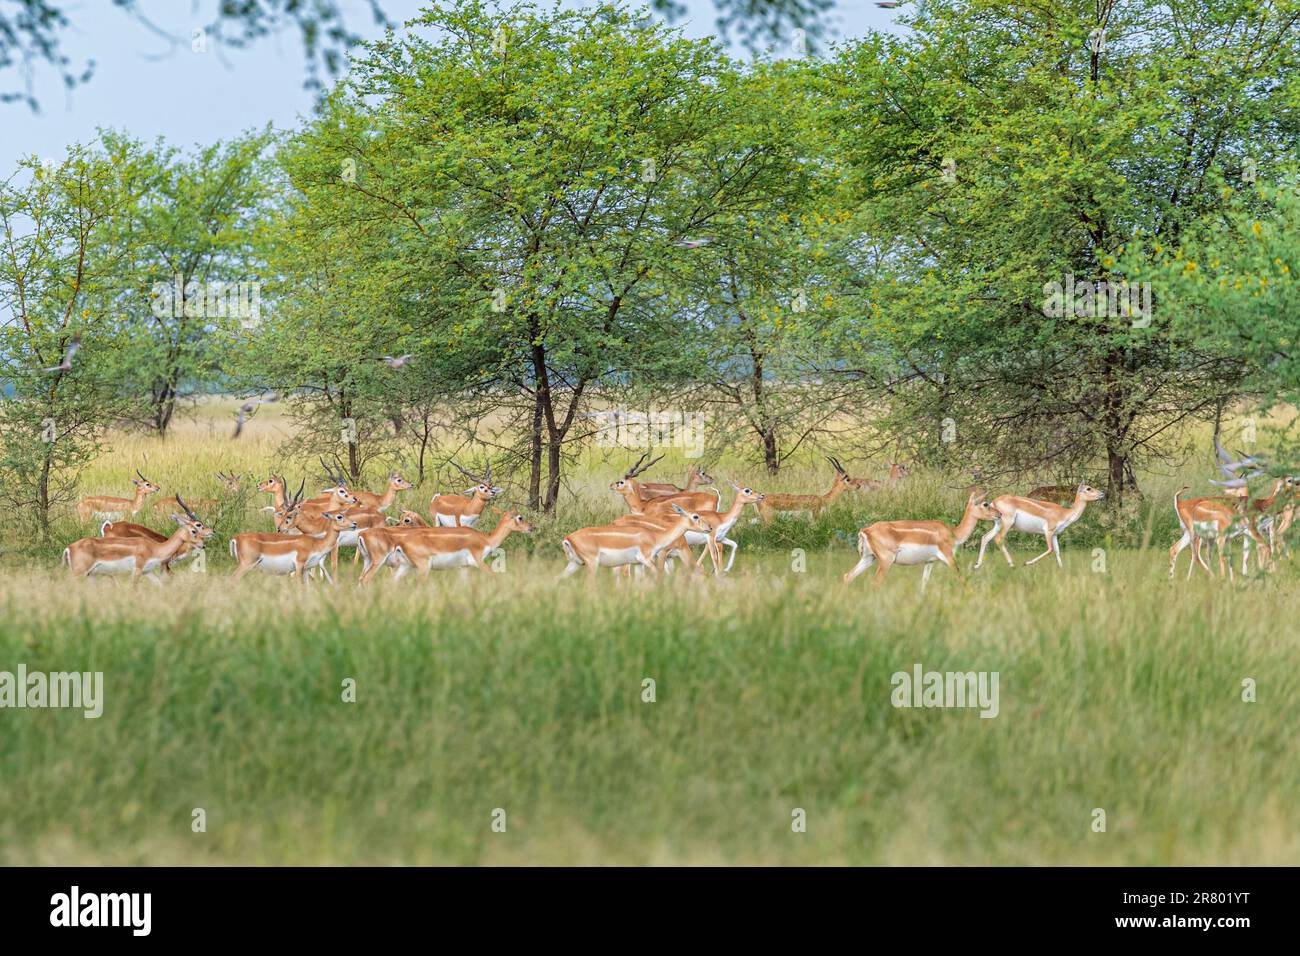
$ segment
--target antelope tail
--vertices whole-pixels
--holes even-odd
[[[586,564],[577,554],[569,540],[566,537],[562,542],[562,547],[567,558],[572,562],[579,564]]]
[[[62,555],[62,564],[70,568],[71,559],[70,552],[70,548],[64,548]]]
[[[868,543],[866,533],[860,531],[858,535],[858,547],[857,549],[860,556],[865,556],[868,548]]]
[[[238,562],[237,547],[237,542],[233,537],[229,543],[229,550],[232,557],[234,559]]]
[[[1173,494],[1176,519],[1185,532],[1188,530],[1184,524],[1179,510],[1180,496],[1188,490],[1190,486],[1185,485]]]

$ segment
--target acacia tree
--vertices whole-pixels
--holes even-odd
[[[98,452],[105,431],[128,405],[119,384],[126,363],[108,289],[118,263],[90,255],[110,222],[132,206],[145,179],[139,157],[122,143],[96,148],[72,146],[62,164],[49,168],[28,160],[0,187],[0,307],[7,319],[0,327],[0,379],[12,390],[8,400],[0,401],[0,492],[19,515],[31,520],[44,538],[49,536],[52,509],[70,500],[81,468]],[[63,359],[75,342],[78,346],[69,365]]]
[[[914,430],[919,419],[935,445],[954,431],[964,458],[980,450],[1005,471],[1051,469],[1078,476],[1086,465],[1103,460],[1112,501],[1133,487],[1134,456],[1158,454],[1174,426],[1209,414],[1240,387],[1241,361],[1182,335],[1155,297],[1153,316],[1125,315],[1123,309],[1053,308],[1051,284],[1122,283],[1124,251],[1144,234],[1171,248],[1190,224],[1222,215],[1226,185],[1240,183],[1247,170],[1264,174],[1286,159],[1295,140],[1294,78],[1298,12],[1294,2],[1230,5],[1126,0],[1013,7],[984,0],[932,0],[909,20],[914,32],[905,37],[874,36],[843,51],[833,82],[844,160],[857,178],[861,215],[853,227],[877,240],[883,251],[864,287],[863,305],[842,332],[846,356],[889,354],[898,371],[894,397],[897,427]]]
[[[436,38],[392,37],[371,47],[313,124],[284,151],[291,182],[319,226],[381,245],[387,307],[412,323],[411,348],[461,386],[524,402],[520,456],[527,464],[529,504],[552,510],[560,493],[564,455],[585,398],[596,388],[681,380],[695,368],[674,315],[653,306],[665,297],[664,279],[699,248],[692,242],[740,215],[760,212],[800,177],[797,151],[773,114],[758,115],[736,68],[711,42],[689,40],[661,25],[641,23],[621,7],[605,5],[576,13],[512,6],[496,11],[475,0],[435,6],[413,25],[432,29]]]

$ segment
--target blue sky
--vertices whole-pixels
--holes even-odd
[[[305,73],[300,41],[292,30],[265,39],[250,49],[192,53],[188,42],[176,47],[104,0],[65,0],[73,24],[63,43],[75,69],[93,58],[96,72],[91,82],[65,93],[54,70],[38,68],[35,87],[42,111],[35,115],[22,103],[0,104],[0,178],[7,175],[21,156],[60,157],[68,143],[93,140],[97,127],[112,127],[149,141],[160,135],[176,146],[209,143],[270,122],[279,128],[288,128],[311,109],[312,94],[302,86]],[[188,38],[193,28],[210,20],[216,0],[141,0],[142,9],[153,23],[175,35]],[[872,28],[887,30],[899,11],[878,9],[870,0],[839,0],[834,20],[839,36],[857,36]],[[708,0],[686,0],[691,15],[682,26],[692,36],[714,34],[714,11]],[[363,0],[348,0],[349,26],[366,36],[377,35]],[[398,23],[412,16],[424,5],[418,0],[381,0],[390,18]],[[4,86],[11,89],[17,81],[13,71],[5,71]]]

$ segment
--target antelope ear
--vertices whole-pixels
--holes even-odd
[[[678,505],[674,503],[671,506],[674,511],[681,515],[685,516],[688,514]]]
[[[170,518],[178,524],[184,526],[186,523],[186,519],[176,513],[171,513]]]
[[[259,509],[259,510],[263,512],[274,512],[275,508],[271,506],[265,506]]]

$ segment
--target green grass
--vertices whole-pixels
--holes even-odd
[[[742,556],[743,571],[721,582],[555,583],[558,562],[515,558],[503,576],[439,575],[428,585],[300,590],[284,580],[258,579],[241,591],[222,576],[179,573],[162,594],[109,581],[70,589],[46,573],[5,577],[0,660],[38,670],[104,670],[106,705],[98,721],[63,711],[6,711],[0,745],[0,861],[7,863],[888,863],[1293,864],[1300,860],[1299,653],[1293,628],[1276,626],[1300,613],[1300,589],[1291,570],[1251,584],[1167,582],[1153,554],[1111,553],[1106,574],[1091,573],[1088,556],[1067,550],[1068,571],[991,564],[973,575],[970,594],[940,568],[922,600],[915,569],[896,568],[883,588],[839,585],[851,553],[810,553],[807,573],[792,573],[785,558]],[[890,674],[920,663],[928,670],[999,671],[1002,712],[985,720],[972,711],[899,710],[890,705]],[[1259,702],[1241,702],[1241,679],[1257,680]],[[190,832],[192,808],[206,809],[207,833]],[[1095,807],[1108,812],[1107,833],[1090,832]],[[807,833],[791,832],[791,810],[807,811]],[[491,832],[494,808],[507,810],[507,833]],[[341,701],[341,682],[356,679],[357,703]],[[657,701],[641,701],[643,679],[656,680]]]
[[[106,701],[99,720],[60,710],[0,710],[0,863],[396,863],[1295,864],[1300,862],[1300,638],[1300,578],[1295,561],[1244,581],[1166,578],[1166,549],[1176,536],[1168,496],[1184,476],[1149,482],[1147,504],[1118,518],[1094,507],[1062,538],[1066,564],[1008,568],[997,553],[974,573],[974,541],[958,556],[971,589],[938,567],[923,599],[917,568],[895,567],[882,587],[839,579],[857,558],[849,541],[863,523],[896,517],[956,519],[964,494],[948,476],[919,473],[895,489],[839,501],[819,518],[739,524],[736,572],[724,580],[558,581],[562,534],[622,512],[608,485],[625,463],[590,457],[576,470],[557,519],[540,519],[536,535],[510,537],[505,574],[446,574],[358,590],[349,565],[334,589],[254,576],[240,589],[230,581],[225,536],[266,524],[252,489],[222,512],[203,576],[184,566],[161,589],[115,581],[69,582],[56,566],[62,545],[84,532],[65,517],[48,545],[9,547],[0,565],[0,670],[103,670]],[[264,414],[238,444],[226,440],[226,424],[190,420],[168,441],[122,435],[85,477],[86,492],[120,492],[136,464],[168,491],[216,496],[215,470],[302,473],[275,462],[276,418]],[[890,676],[920,663],[926,670],[999,672],[1000,715],[982,720],[974,710],[894,709]],[[723,459],[713,474],[774,491],[824,489],[825,470],[809,461],[767,485],[751,466]],[[1042,550],[1039,540],[1012,536],[1019,561]],[[431,480],[401,501],[422,509],[436,485]],[[191,832],[191,810],[206,810],[207,833]],[[791,832],[793,809],[807,811],[807,833]],[[1241,701],[1243,678],[1257,682],[1258,702]],[[507,832],[491,831],[493,809],[507,811]],[[1092,832],[1093,809],[1106,810],[1107,832]],[[344,679],[356,680],[357,703],[341,700]],[[656,702],[641,701],[644,679],[656,681]]]

